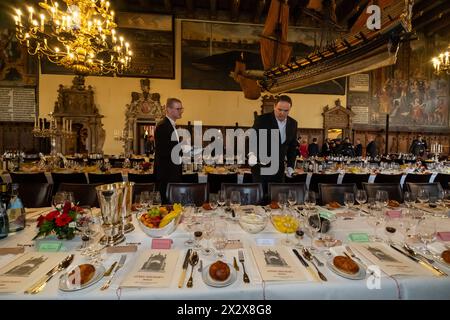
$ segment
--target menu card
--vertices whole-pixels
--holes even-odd
[[[368,243],[352,243],[352,247],[358,251],[372,263],[372,265],[378,266],[382,271],[390,276],[397,275],[424,276],[428,276],[432,273],[407,257],[396,251],[383,243],[373,242]]]
[[[306,269],[299,263],[295,262],[294,258],[285,247],[277,246],[252,246],[251,248],[260,274],[263,281],[307,281],[305,274]]]
[[[175,273],[175,269],[180,252],[179,250],[150,250],[138,257],[137,262],[132,271],[128,274],[120,285],[121,288],[132,287],[140,287],[144,288],[157,287],[169,287]]]
[[[42,278],[48,272],[56,266],[67,257],[68,253],[29,252],[18,257],[11,262],[0,269],[0,293],[16,293],[24,291]]]

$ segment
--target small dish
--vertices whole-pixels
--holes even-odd
[[[95,273],[93,277],[87,282],[81,285],[79,284],[72,284],[69,279],[69,275],[71,271],[72,271],[79,266],[71,268],[67,273],[63,274],[59,280],[59,289],[62,291],[69,292],[81,290],[93,285],[103,278],[104,274],[106,270],[104,266],[102,265],[96,265],[95,268]]]
[[[366,275],[366,272],[363,266],[356,261],[354,261],[357,265],[358,263],[359,270],[358,272],[354,274],[350,274],[342,271],[340,270],[335,266],[334,267],[333,261],[334,257],[330,258],[332,259],[327,260],[327,267],[332,271],[338,275],[345,278],[353,280],[360,280],[365,279]]]
[[[206,284],[213,287],[224,287],[228,286],[232,284],[236,281],[237,277],[237,273],[233,266],[227,262],[227,266],[228,265],[230,270],[230,274],[228,278],[224,281],[219,281],[212,279],[210,275],[209,276],[209,271],[211,264],[210,264],[206,267],[203,268],[202,274],[202,278],[205,283]]]

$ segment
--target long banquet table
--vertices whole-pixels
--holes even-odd
[[[182,222],[170,237],[173,241],[173,248],[181,250],[169,288],[153,288],[149,289],[119,288],[122,279],[133,267],[139,255],[150,249],[152,239],[142,232],[138,223],[134,221],[136,230],[126,235],[126,242],[139,243],[137,252],[127,253],[127,260],[123,268],[119,270],[109,290],[99,291],[105,279],[85,289],[68,293],[58,290],[58,275],[48,283],[44,290],[35,296],[21,293],[13,294],[0,294],[0,299],[144,299],[184,299],[188,300],[211,299],[217,300],[264,299],[450,299],[450,277],[436,277],[431,275],[425,277],[387,276],[382,274],[379,289],[368,289],[368,282],[373,280],[368,276],[363,280],[351,280],[340,277],[326,267],[319,267],[327,278],[327,282],[315,282],[310,274],[305,272],[308,280],[303,282],[266,282],[262,280],[251,252],[250,246],[255,244],[258,239],[273,239],[277,242],[286,235],[276,231],[270,222],[262,232],[255,234],[244,232],[236,221],[227,218],[228,228],[228,239],[239,239],[244,247],[246,268],[251,280],[250,284],[245,284],[242,279],[242,271],[238,272],[237,281],[229,286],[221,288],[209,287],[202,281],[200,273],[194,268],[194,288],[190,289],[184,287],[180,289],[177,286],[182,267],[183,260],[187,249],[184,244],[188,234]],[[366,218],[357,216],[349,220],[340,218],[332,222],[332,231],[335,237],[348,244],[347,236],[349,232],[366,232],[370,234],[372,229],[366,222]],[[0,241],[0,247],[14,247],[20,244],[33,244],[32,238],[35,234],[34,222],[18,234],[13,234]],[[63,250],[76,253],[72,267],[87,261],[77,250],[82,242],[77,238],[64,242]],[[107,269],[114,261],[119,261],[120,253],[106,254],[101,254],[104,259],[103,264]],[[438,220],[439,231],[450,231],[450,219],[433,217]],[[238,256],[237,249],[225,250],[225,261],[232,263],[234,258]],[[0,268],[14,259],[14,255],[0,255]],[[212,257],[201,257],[204,267],[218,258]],[[450,267],[439,264],[440,268],[450,275]],[[326,257],[325,252],[316,255],[324,262]],[[305,246],[309,245],[309,240],[306,236],[302,241]],[[26,247],[26,252],[37,250],[33,247]],[[299,267],[300,263],[289,249]]]

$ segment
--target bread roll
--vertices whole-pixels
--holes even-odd
[[[446,250],[442,252],[441,256],[446,263],[450,264],[450,250]]]
[[[356,274],[359,270],[359,266],[351,259],[347,257],[343,256],[336,256],[333,260],[333,265],[341,271],[350,274]]]
[[[78,266],[71,271],[68,276],[70,283],[74,284],[78,284],[82,285],[89,282],[93,277],[95,273],[95,268],[93,265],[89,264],[83,264]]]
[[[209,272],[209,276],[210,274],[211,278],[217,281],[224,281],[228,279],[230,275],[230,270],[229,265],[221,261],[218,261],[210,265]]]

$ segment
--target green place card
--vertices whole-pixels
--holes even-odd
[[[38,251],[41,252],[59,252],[62,246],[62,241],[53,241],[47,242],[43,241],[39,243]]]
[[[369,237],[367,233],[350,233],[348,237],[353,242],[370,242]]]
[[[320,217],[330,220],[333,220],[335,217],[335,213],[331,212],[331,211],[319,209],[319,213]]]

